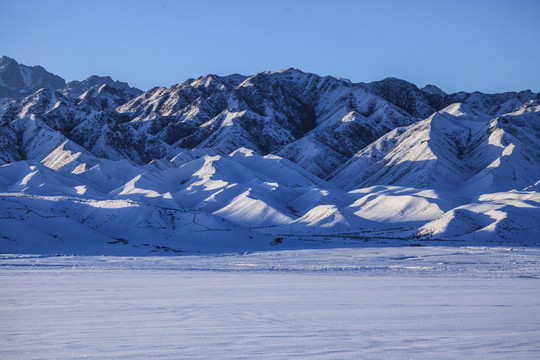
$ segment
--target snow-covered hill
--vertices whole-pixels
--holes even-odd
[[[531,101],[515,111],[492,119],[485,114],[473,110],[464,104],[453,104],[423,120],[408,127],[395,129],[360,151],[332,175],[332,181],[335,185],[349,189],[372,185],[399,185],[426,188],[451,190],[463,193],[481,193],[512,190],[522,190],[535,184],[540,178],[540,145],[538,134],[540,127],[538,116],[540,108],[538,101]]]
[[[538,191],[540,180],[540,96],[530,91],[498,94],[466,93],[447,94],[433,85],[420,89],[407,81],[391,78],[371,83],[355,83],[335,77],[324,77],[291,69],[252,75],[208,76],[192,79],[169,88],[157,87],[143,93],[109,77],[92,76],[86,80],[46,86],[27,96],[23,90],[6,93],[0,111],[0,251],[74,253],[170,252],[208,250],[220,242],[235,244],[234,248],[256,248],[260,244],[285,246],[292,235],[308,245],[329,236],[361,240],[392,238],[408,243],[442,239],[456,241],[538,243],[540,236],[540,202]],[[11,74],[14,60],[8,59],[9,66],[0,67],[0,79]]]

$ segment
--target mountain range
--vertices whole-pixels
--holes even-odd
[[[38,66],[28,67],[4,56],[0,62],[0,252],[78,253],[85,254],[134,254],[257,249],[275,245],[308,246],[314,242],[337,238],[349,241],[397,240],[409,245],[433,242],[538,245],[540,238],[540,95],[529,90],[494,94],[460,92],[448,94],[432,84],[423,88],[393,77],[370,83],[356,83],[340,78],[306,73],[294,68],[251,75],[205,76],[168,87],[155,87],[145,92],[108,77],[93,76],[85,80],[68,82]]]

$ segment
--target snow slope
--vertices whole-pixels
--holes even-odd
[[[431,86],[420,90],[413,84],[392,77],[365,85],[330,76],[323,77],[293,68],[251,75],[205,76],[166,88],[158,87],[143,93],[111,78],[94,76],[80,82],[72,82],[62,89],[42,88],[28,96],[15,97],[0,107],[0,237],[0,252],[152,254],[223,249],[264,249],[269,246],[296,247],[298,239],[315,244],[332,237],[348,241],[382,241],[398,238],[405,242],[459,241],[536,245],[540,241],[538,188],[540,181],[540,99],[531,91],[497,94],[465,93],[447,94]]]
[[[527,114],[536,114],[527,121],[520,120],[523,109],[491,119],[483,114],[476,113],[463,104],[454,104],[409,127],[396,129],[382,137],[358,153],[332,175],[334,185],[351,189],[371,184],[410,186],[420,188],[432,188],[453,190],[459,187],[459,191],[466,193],[520,190],[532,185],[540,178],[539,158],[540,146],[538,135],[538,105],[531,104]]]

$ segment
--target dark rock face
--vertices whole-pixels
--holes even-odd
[[[427,93],[421,90],[415,85],[406,81],[394,78],[385,78],[385,79],[367,84],[367,86],[371,91],[412,115],[419,118],[424,118],[428,116],[439,109],[440,104],[437,100],[442,95]]]
[[[143,91],[130,87],[127,83],[113,80],[109,75],[103,77],[94,75],[83,81],[72,81],[66,84],[65,80],[58,76],[47,71],[42,66],[27,66],[19,63],[13,59],[3,56],[0,60],[0,98],[20,98],[28,96],[41,89],[59,90],[64,95],[71,98],[76,98],[83,95],[92,88],[94,92],[103,91],[107,91],[113,94],[122,101],[119,103],[124,103],[137,96],[142,95]],[[106,89],[100,89],[105,85]]]
[[[42,88],[59,89],[66,86],[65,80],[58,76],[48,72],[42,66],[28,66],[19,64],[14,59],[4,56],[0,60],[0,97],[19,97],[29,95]]]

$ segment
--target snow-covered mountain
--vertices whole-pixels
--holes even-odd
[[[9,98],[20,97],[29,95],[42,88],[58,89],[66,86],[65,81],[60,77],[48,72],[42,66],[28,66],[20,64],[13,59],[3,55],[0,59],[0,98]]]
[[[229,242],[249,248],[296,236],[308,241],[330,236],[355,239],[398,238],[405,242],[435,240],[537,243],[540,238],[540,194],[540,96],[530,91],[497,94],[465,93],[447,94],[432,84],[420,89],[413,84],[392,77],[373,83],[355,83],[335,77],[322,77],[292,68],[246,76],[236,74],[227,76],[208,75],[167,88],[157,87],[144,92],[109,77],[94,76],[82,81],[46,85],[29,95],[24,92],[40,82],[6,91],[0,113],[0,251],[94,253],[98,252],[133,253],[211,249],[218,242]],[[0,78],[10,78],[13,68],[29,68],[3,57]]]
[[[332,181],[335,185],[348,189],[353,189],[374,184],[411,186],[419,188],[441,189],[476,194],[489,192],[527,189],[540,178],[540,144],[538,140],[539,123],[537,118],[540,102],[533,100],[514,112],[493,118],[473,110],[464,104],[453,104],[410,126],[393,130],[360,151],[332,175]],[[534,114],[529,120],[525,114]]]
[[[127,94],[124,103],[135,97],[141,95],[144,91],[130,87],[128,83],[113,80],[110,76],[100,76],[94,75],[82,81],[72,81],[67,83],[64,89],[61,89],[63,94],[73,97],[78,97],[93,88],[98,90],[104,86],[117,90],[119,92]]]

